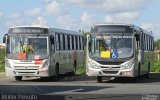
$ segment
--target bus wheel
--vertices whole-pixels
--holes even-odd
[[[141,75],[140,74],[141,70],[141,66],[139,62],[138,69],[138,76],[136,77],[140,77]]]
[[[143,77],[148,78],[149,78],[150,70],[150,63],[148,63],[148,67],[147,74]]]
[[[98,83],[102,83],[102,76],[97,76],[97,81]]]
[[[22,80],[22,76],[15,76],[15,80],[17,81],[21,81]]]
[[[134,83],[138,82],[139,78],[140,77],[131,77],[129,80],[129,81]]]
[[[54,75],[57,77],[59,77],[59,65],[57,63],[55,70],[56,74]]]

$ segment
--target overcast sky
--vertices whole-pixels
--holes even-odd
[[[89,31],[91,25],[99,23],[127,23],[134,24],[143,28],[149,31],[153,31],[153,32],[155,39],[156,39],[160,38],[160,0],[0,0],[0,43],[2,42],[2,38],[5,33],[7,33],[8,28],[12,26],[27,25],[40,25],[58,28],[64,29],[68,29],[77,31],[82,28],[85,32]]]

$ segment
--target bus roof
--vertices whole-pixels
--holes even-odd
[[[83,35],[83,33],[81,32],[73,31],[61,29],[55,28],[50,28],[49,30],[52,32],[54,32],[66,34],[79,35]]]
[[[138,30],[141,31],[142,31],[146,34],[153,36],[152,31],[148,31],[137,26],[133,24],[129,24],[121,23],[110,23],[112,24],[106,23],[108,24],[95,24],[91,27],[96,26],[128,26],[133,27]]]
[[[104,26],[102,25],[106,26],[104,25],[109,26],[113,26],[111,25],[116,26],[114,25],[121,26],[133,26],[133,24],[129,24],[121,23],[109,23],[111,24],[108,23],[106,24],[95,24],[92,26]]]
[[[74,31],[61,29],[55,28],[50,28],[45,26],[41,26],[37,25],[38,26],[33,25],[35,26],[18,26],[10,27],[9,30],[11,29],[18,28],[45,28],[49,30],[50,32],[54,32],[55,34],[55,32],[59,33],[68,34],[79,35],[83,35],[82,32],[78,32]]]
[[[46,26],[36,25],[31,26],[33,25],[30,26],[28,25],[24,26],[13,26],[9,28],[23,28],[27,27],[34,28],[48,28],[48,29],[50,28]]]

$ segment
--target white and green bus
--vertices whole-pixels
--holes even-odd
[[[71,31],[67,30],[52,28],[45,27],[27,26],[20,26],[18,27],[13,27],[9,28],[8,33],[4,35],[3,42],[6,43],[6,49],[5,66],[6,76],[14,76],[16,80],[22,80],[23,75],[24,76],[35,76],[44,78],[45,77],[57,76],[60,74],[64,74],[70,72],[74,75],[78,66],[82,66],[84,57],[83,44],[83,34],[80,32]]]
[[[127,77],[133,79],[137,79],[137,77],[142,76],[148,76],[153,63],[153,41],[154,43],[152,32],[148,32],[145,30],[141,28],[131,24],[99,24],[91,27],[90,33],[87,35],[86,50],[86,74],[89,76],[97,76],[97,82],[101,82],[103,81],[103,77]]]

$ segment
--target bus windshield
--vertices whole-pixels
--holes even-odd
[[[38,59],[36,58],[41,59],[46,59],[48,56],[48,46],[47,39],[48,41],[48,36],[44,35],[34,35],[28,34],[26,35],[20,34],[18,35],[10,35],[9,37],[9,41],[7,43],[7,58],[12,59],[19,60],[17,59],[29,60]],[[26,55],[25,59],[24,57],[19,57],[20,54],[24,54]]]
[[[127,58],[132,56],[133,54],[133,36],[129,34],[123,35],[125,34],[117,34],[119,35],[115,34],[116,35],[112,34],[105,34],[101,35],[103,34],[93,35],[95,34],[91,35],[90,43],[89,48],[89,52],[91,57],[106,58],[110,59],[123,58]]]

